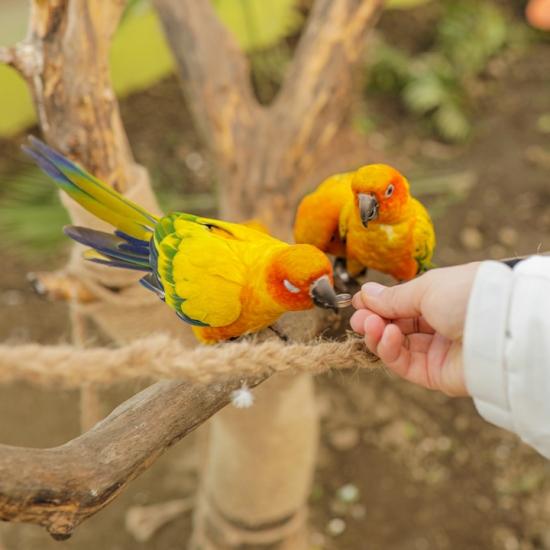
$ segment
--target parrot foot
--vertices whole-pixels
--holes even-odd
[[[337,257],[333,265],[334,279],[334,285],[337,290],[345,293],[349,292],[349,287],[357,284],[357,278],[367,274],[368,269],[365,268],[355,276],[352,276],[349,272],[347,266],[347,262],[345,258]]]
[[[290,342],[290,338],[289,337],[285,332],[283,328],[277,323],[274,323],[268,327],[270,329],[285,342]]]

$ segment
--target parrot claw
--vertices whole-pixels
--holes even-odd
[[[270,329],[282,340],[285,342],[289,342],[290,340],[289,336],[285,333],[284,329],[278,323],[274,323],[268,327]]]

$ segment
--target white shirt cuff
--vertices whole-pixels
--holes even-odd
[[[463,358],[465,382],[469,393],[474,397],[474,402],[480,415],[488,421],[507,430],[515,431],[509,402],[504,355],[506,340],[509,304],[513,277],[513,271],[503,263],[492,261],[482,262],[476,276],[469,301],[466,318],[463,343]]]

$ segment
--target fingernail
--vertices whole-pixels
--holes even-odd
[[[372,282],[363,285],[361,290],[363,295],[367,297],[375,297],[379,295],[386,287],[378,283]]]

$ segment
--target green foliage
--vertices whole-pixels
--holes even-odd
[[[468,0],[449,4],[445,16],[440,20],[437,31],[437,46],[442,55],[447,58],[461,75],[476,75],[483,70],[488,60],[500,51],[506,42],[508,31],[508,25],[500,10],[492,3]]]
[[[445,3],[443,12],[435,30],[435,36],[430,50],[412,57],[382,41],[374,49],[375,61],[369,69],[369,91],[399,92],[406,107],[415,113],[428,117],[441,137],[452,142],[459,142],[467,139],[471,131],[470,115],[473,83],[478,81],[490,59],[504,51],[515,31],[497,7],[488,1],[458,0]]]
[[[432,197],[432,201],[428,210],[432,219],[436,219],[444,215],[450,206],[462,202],[467,199],[472,190],[478,182],[479,177],[477,173],[470,171],[464,171],[460,172],[450,172],[422,174],[414,174],[409,177],[412,195],[417,198],[422,197]]]
[[[39,168],[29,168],[23,172],[19,172],[16,176],[0,178],[0,186],[3,190],[0,205],[0,234],[4,235],[2,246],[16,252],[34,254],[43,254],[49,252],[63,242],[65,238],[60,229],[69,222],[67,213],[60,203],[55,187],[49,178]]]

